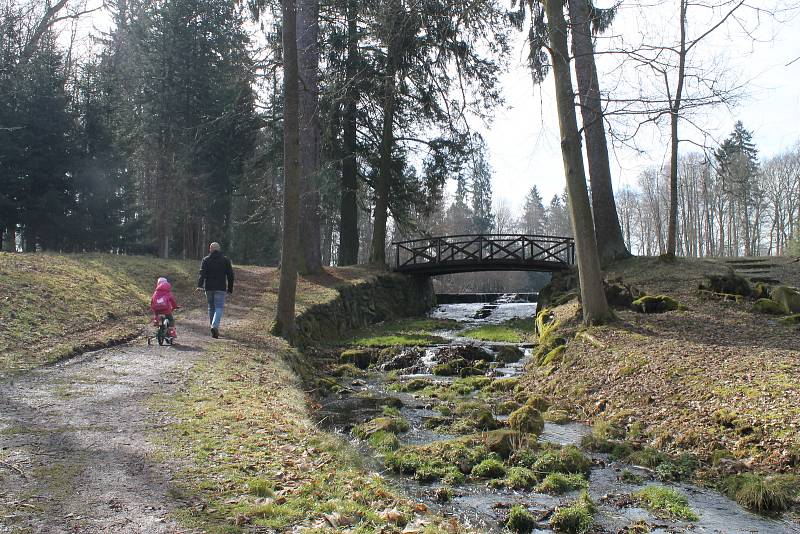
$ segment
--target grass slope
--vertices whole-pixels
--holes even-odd
[[[147,322],[149,299],[158,276],[166,276],[174,283],[177,300],[184,305],[190,290],[194,285],[197,261],[166,261],[149,257],[123,256],[103,254],[72,255],[0,253],[0,374],[17,372],[55,361],[84,348],[98,347],[111,342],[128,339],[140,332]]]
[[[706,274],[725,272],[726,266],[714,261],[687,260],[665,263],[653,258],[633,258],[615,265],[607,274],[609,278],[621,276],[625,282],[652,294],[668,294],[689,309],[659,314],[642,314],[627,310],[617,311],[618,321],[610,325],[580,330],[575,323],[558,333],[569,338],[567,349],[554,366],[531,367],[525,380],[529,389],[552,397],[556,402],[574,405],[589,418],[603,418],[643,428],[643,437],[663,450],[688,450],[709,461],[713,451],[728,450],[735,458],[770,469],[796,470],[800,456],[800,436],[797,425],[800,417],[800,357],[797,328],[751,312],[749,304],[702,300],[696,290]],[[574,304],[555,309],[566,310]]]

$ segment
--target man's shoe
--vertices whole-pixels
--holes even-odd
[[[214,339],[219,338],[219,332],[217,328],[212,327],[211,330],[211,334]]]

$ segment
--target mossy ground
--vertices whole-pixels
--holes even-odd
[[[534,324],[532,320],[526,319],[513,319],[496,325],[488,325],[464,330],[461,334],[462,336],[483,341],[495,342],[522,343],[530,342],[535,338]]]
[[[172,282],[177,300],[184,307],[195,305],[200,296],[193,293],[198,265],[196,261],[171,261],[141,256],[123,256],[107,254],[13,254],[0,252],[0,324],[0,374],[17,372],[58,360],[83,348],[92,348],[133,337],[149,323],[149,299],[158,277],[165,276]],[[176,318],[180,322],[180,310]]]
[[[444,343],[445,339],[432,333],[438,330],[456,330],[462,326],[457,321],[422,318],[411,318],[392,321],[354,332],[346,343],[353,346],[368,347],[415,346],[423,346]]]
[[[548,338],[565,338],[567,347],[548,365],[528,367],[523,382],[526,390],[544,394],[558,404],[574,407],[573,411],[591,420],[598,417],[622,422],[625,429],[636,427],[640,440],[647,440],[658,449],[674,453],[686,451],[709,463],[713,450],[728,449],[735,458],[766,470],[798,472],[792,451],[800,450],[796,422],[800,417],[800,391],[796,377],[800,375],[796,327],[762,314],[753,313],[750,304],[702,299],[697,289],[709,274],[724,274],[730,267],[714,260],[678,260],[668,264],[655,258],[632,258],[609,267],[607,278],[619,278],[650,295],[670,295],[688,308],[661,314],[643,314],[619,309],[616,323],[584,329],[578,322],[579,307],[573,302],[552,309],[558,326],[556,333],[548,332]],[[735,424],[721,424],[713,415],[721,409],[735,414]],[[794,263],[791,268],[800,271],[800,264]]]
[[[632,495],[643,506],[651,511],[658,516],[673,519],[677,519],[689,521],[696,521],[700,517],[689,506],[686,497],[675,489],[662,486],[649,486]]]

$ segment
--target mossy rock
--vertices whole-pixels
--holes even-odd
[[[782,322],[788,324],[792,325],[796,325],[800,324],[800,314],[794,314],[789,316],[788,316],[781,319]]]
[[[373,358],[373,354],[371,350],[365,349],[349,349],[342,352],[340,356],[340,362],[344,364],[350,364],[354,365],[360,369],[367,369],[372,362]]]
[[[572,419],[571,415],[566,410],[556,409],[551,409],[543,413],[543,417],[545,421],[551,423],[561,425],[565,424],[571,421]]]
[[[508,420],[510,428],[516,432],[540,435],[544,428],[544,421],[540,411],[530,405],[526,405],[511,413]]]
[[[483,437],[484,446],[491,452],[496,454],[501,458],[506,459],[510,457],[514,448],[514,441],[516,434],[509,430],[502,429],[486,432]]]
[[[505,485],[509,488],[527,490],[536,486],[538,482],[538,478],[535,472],[529,468],[516,466],[509,469],[506,476]]]
[[[785,312],[793,314],[800,313],[800,292],[792,288],[785,286],[777,286],[772,291],[772,300],[776,302],[785,308]]]
[[[525,406],[529,406],[534,408],[540,412],[546,412],[550,407],[550,402],[541,395],[536,394],[529,396],[525,402]]]
[[[334,367],[330,372],[331,375],[337,377],[358,377],[366,375],[363,370],[350,363],[346,364],[341,364]]]
[[[568,492],[580,489],[584,489],[588,487],[588,483],[582,474],[549,473],[537,487],[537,492],[557,495],[561,495]]]
[[[463,378],[470,377],[480,376],[484,375],[484,371],[475,367],[465,367],[459,370],[459,376]]]
[[[365,423],[355,426],[352,431],[353,435],[363,440],[367,440],[374,434],[378,432],[383,432],[396,434],[408,431],[410,427],[407,421],[400,417],[385,416],[373,419]]]
[[[524,357],[524,352],[519,347],[513,346],[498,346],[496,349],[495,360],[504,363],[516,363]]]
[[[629,308],[634,300],[641,296],[641,292],[624,283],[620,280],[604,281],[603,286],[607,302],[610,306],[618,308]]]
[[[435,365],[432,369],[432,374],[439,376],[454,376],[459,375],[460,371],[467,366],[467,362],[462,358],[456,358],[447,362]]]
[[[459,418],[453,425],[452,430],[461,433],[468,433],[477,430],[493,430],[499,428],[502,424],[495,419],[489,406],[485,404],[475,401],[466,401],[456,405],[454,412]]]
[[[397,450],[400,446],[399,440],[394,433],[383,431],[377,431],[368,438],[368,442],[373,448],[384,452]]]
[[[771,299],[772,293],[772,286],[763,282],[757,282],[753,288],[752,297],[757,300],[763,298]]]
[[[665,295],[647,295],[635,300],[632,304],[632,308],[636,311],[643,313],[664,313],[681,309],[685,309],[674,299]]]
[[[535,472],[540,473],[582,474],[588,476],[591,469],[591,460],[586,456],[576,447],[572,445],[568,445],[557,450],[546,450],[537,456],[531,467]]]
[[[501,402],[495,406],[495,412],[501,415],[508,415],[522,406],[517,402],[513,400],[507,400]]]
[[[593,522],[593,517],[596,512],[596,507],[589,497],[587,492],[584,490],[578,500],[569,506],[557,508],[551,517],[550,522],[551,528],[557,532],[572,534],[582,534],[588,532]]]
[[[505,527],[512,532],[519,533],[528,533],[538,526],[535,516],[522,505],[515,505],[510,509],[508,517],[505,522]]]
[[[732,273],[724,275],[708,275],[706,284],[701,285],[700,289],[708,290],[717,293],[740,295],[746,297],[752,295],[752,288],[749,281],[743,277]]]
[[[780,304],[770,299],[764,298],[760,298],[753,303],[753,311],[759,313],[773,315],[786,315],[786,309]]]
[[[472,477],[494,479],[504,477],[506,473],[506,468],[502,461],[495,458],[487,458],[478,464],[472,469],[471,473]]]
[[[501,392],[506,392],[514,390],[519,386],[519,379],[515,377],[511,377],[507,378],[498,378],[483,386],[484,391],[492,393]]]

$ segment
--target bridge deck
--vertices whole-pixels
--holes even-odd
[[[393,243],[395,249],[394,270],[401,273],[428,275],[449,274],[464,272],[489,271],[535,271],[554,272],[568,269],[574,264],[575,258],[574,240],[568,237],[518,234],[476,234],[433,237],[410,240]]]

